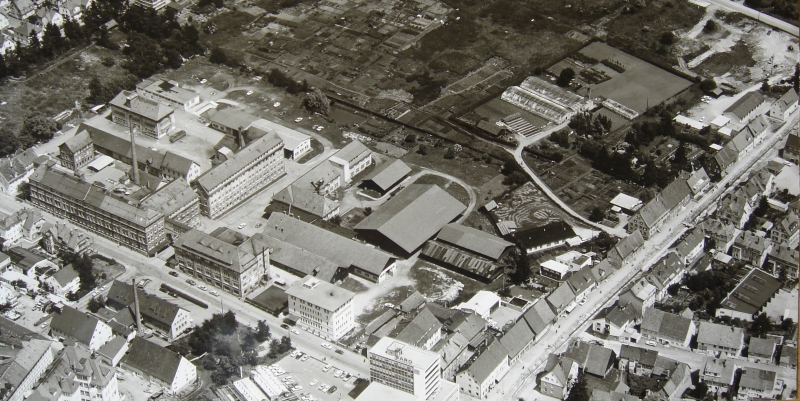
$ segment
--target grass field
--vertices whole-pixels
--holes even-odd
[[[627,68],[624,72],[609,80],[592,86],[592,95],[605,97],[616,101],[641,113],[645,111],[648,105],[651,107],[671,98],[691,85],[689,81],[601,42],[594,42],[580,50],[580,53],[598,60],[613,59],[623,64]]]
[[[476,108],[474,111],[483,118],[491,122],[496,122],[503,118],[512,114],[519,113],[521,117],[536,127],[547,125],[548,121],[536,115],[503,100],[497,97]]]
[[[469,204],[469,195],[465,188],[458,184],[444,177],[433,175],[424,175],[413,182],[416,184],[433,184],[438,186],[465,205]]]

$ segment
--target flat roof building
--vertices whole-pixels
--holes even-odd
[[[744,321],[752,321],[769,303],[775,296],[781,288],[781,282],[775,277],[758,268],[754,268],[746,275],[721,303],[716,312],[716,317],[727,316],[734,318],[738,318]]]
[[[299,325],[314,334],[331,341],[336,341],[350,331],[355,325],[353,306],[354,293],[307,275],[306,278],[296,281],[286,292],[289,298],[289,313],[297,317]]]
[[[136,92],[143,96],[170,106],[177,108],[188,109],[200,103],[200,97],[197,93],[187,89],[181,88],[177,82],[168,80],[148,78],[136,85]],[[166,0],[135,0],[139,2],[151,3],[165,6],[170,1]]]

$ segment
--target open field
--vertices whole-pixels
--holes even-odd
[[[491,212],[498,220],[503,220],[514,221],[517,225],[519,230],[541,226],[556,221],[563,220],[573,225],[578,224],[575,220],[564,212],[554,204],[532,183],[529,182],[512,191],[504,194],[495,199],[498,203],[499,207]]]
[[[521,117],[527,121],[532,125],[536,127],[541,127],[547,125],[548,121],[515,105],[496,97],[474,109],[474,112],[490,122],[496,122],[510,115],[519,113]]]
[[[413,182],[416,184],[433,184],[438,186],[443,189],[449,194],[460,201],[461,203],[465,205],[469,204],[469,195],[465,188],[458,184],[444,177],[433,175],[424,175]]]
[[[618,61],[625,67],[625,71],[604,82],[592,86],[592,96],[600,96],[614,100],[641,113],[645,111],[648,105],[653,106],[666,100],[690,86],[691,82],[619,50],[600,42],[595,42],[579,51],[584,55],[600,61],[607,59]]]

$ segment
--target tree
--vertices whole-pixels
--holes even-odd
[[[678,166],[684,165],[687,161],[687,156],[688,150],[687,152],[686,145],[682,142],[680,142],[677,149],[673,159],[672,163]]]
[[[287,352],[292,349],[292,344],[291,339],[287,336],[283,336],[280,341],[280,347],[281,353],[283,353]]]
[[[25,281],[21,280],[15,280],[11,282],[12,286],[13,286],[18,289],[20,288],[27,289],[27,284]]]
[[[418,150],[417,148],[417,153],[423,156],[425,156],[427,153],[427,147],[424,145],[419,145]]]
[[[34,112],[27,115],[20,130],[20,135],[25,136],[25,135],[29,136],[38,142],[39,141],[46,142],[53,138],[54,134],[58,129],[58,125],[56,121],[40,112]]]
[[[407,143],[412,143],[416,142],[416,135],[412,134],[408,134],[404,139],[404,142]]]
[[[703,29],[704,33],[709,33],[714,32],[717,28],[717,24],[712,19],[708,19]]]
[[[559,76],[556,81],[557,86],[565,87],[569,86],[570,82],[574,79],[575,75],[575,71],[570,67],[564,69],[560,72]]]
[[[590,395],[587,386],[583,371],[580,371],[578,375],[577,379],[571,390],[565,401],[590,401]]]
[[[373,211],[371,207],[367,207],[364,209],[364,213],[366,217],[367,216],[371,215],[372,211]]]
[[[48,23],[45,28],[42,43],[42,54],[47,58],[52,58],[66,49],[66,42],[62,35],[59,27],[52,23]]]
[[[315,88],[314,90],[306,94],[303,102],[303,106],[308,110],[313,113],[319,113],[323,115],[328,115],[330,111],[330,100],[319,88]]]
[[[158,43],[153,39],[143,34],[135,32],[130,32],[128,36],[128,45],[123,52],[128,58],[122,65],[122,67],[141,78],[149,77],[163,68],[163,59],[161,49]]]
[[[91,298],[88,303],[87,307],[92,313],[96,313],[102,308],[106,305],[103,303],[96,298]]]
[[[80,282],[80,289],[87,292],[90,291],[96,287],[96,280],[93,271],[93,265],[91,257],[85,254],[83,255],[71,252],[64,252],[59,255],[65,265],[71,264],[73,268],[78,274]]]
[[[228,60],[227,55],[224,50],[219,47],[215,47],[211,49],[209,57],[209,62],[216,64],[225,64]]]
[[[714,79],[707,79],[702,81],[699,87],[703,92],[709,92],[717,88],[717,85]]]
[[[771,87],[767,79],[765,79],[762,83],[760,90],[764,92],[769,92]]]
[[[256,341],[261,342],[267,341],[270,337],[270,329],[266,322],[262,320],[258,320],[257,327],[256,331],[255,336]]]
[[[567,149],[570,147],[570,141],[569,137],[571,133],[571,129],[565,128],[555,132],[548,137],[549,140],[555,143],[561,147]]]
[[[788,332],[793,328],[794,324],[794,322],[792,318],[785,318],[781,323],[781,330]]]
[[[594,207],[596,208],[593,208],[588,217],[590,221],[597,222],[603,221],[606,217],[606,215],[604,211],[600,208],[598,207]]]
[[[676,296],[678,294],[681,285],[678,283],[676,283],[671,285],[667,288],[667,292],[672,296]]]
[[[78,22],[71,18],[67,18],[63,25],[64,36],[71,46],[75,46],[85,38],[82,28]]]
[[[515,252],[512,261],[515,269],[513,273],[508,274],[509,279],[515,284],[520,285],[526,283],[532,274],[532,271],[530,265],[530,260],[527,255],[524,251],[520,252]]]
[[[750,336],[762,336],[768,332],[771,329],[772,325],[766,313],[762,312],[753,321],[750,326]]]
[[[444,158],[447,159],[451,159],[455,158],[456,155],[454,149],[451,147],[449,147],[446,151],[444,155]]]
[[[0,127],[0,158],[9,156],[15,153],[19,146],[19,141],[15,133],[6,125]]]
[[[674,44],[677,40],[677,38],[673,32],[669,31],[663,33],[659,40],[660,43],[668,46]]]

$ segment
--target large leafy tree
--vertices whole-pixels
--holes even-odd
[[[27,115],[20,130],[20,136],[29,136],[36,141],[46,142],[53,138],[54,134],[58,129],[58,124],[51,118],[39,112],[34,112]]]

